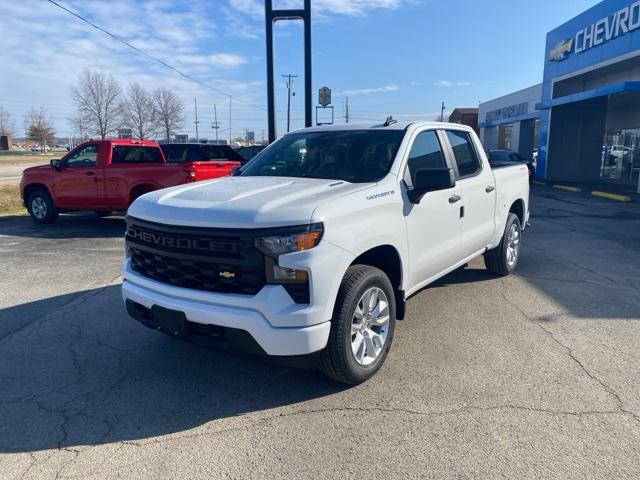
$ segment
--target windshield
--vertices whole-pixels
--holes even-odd
[[[356,130],[294,133],[286,135],[259,154],[241,169],[239,176],[276,176],[342,180],[354,183],[372,182],[382,179],[389,171],[405,132],[396,130]]]

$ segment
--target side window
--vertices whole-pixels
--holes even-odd
[[[460,131],[452,131],[448,130],[446,133],[452,148],[460,177],[471,175],[480,170],[480,164],[474,149],[471,143],[470,137],[468,133]]]
[[[188,161],[192,162],[197,161],[204,161],[208,159],[202,154],[201,147],[197,145],[192,145],[188,147]]]
[[[208,160],[217,159],[225,159],[225,153],[223,148],[219,146],[211,145],[204,145],[200,147]]]
[[[167,145],[162,147],[164,153],[168,163],[177,163],[186,161],[187,157],[187,149],[185,146],[175,145]]]
[[[435,130],[420,132],[414,142],[409,153],[408,166],[411,180],[415,180],[415,174],[418,169],[425,168],[446,168],[446,164],[442,150]]]
[[[96,166],[98,149],[98,144],[93,144],[85,147],[79,150],[68,157],[65,161],[65,167],[71,168],[84,167],[92,167]]]
[[[159,148],[135,146],[125,146],[117,145],[113,147],[112,164],[124,164],[147,163],[162,163],[162,157]]]

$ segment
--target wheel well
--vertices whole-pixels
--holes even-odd
[[[405,307],[404,294],[401,288],[402,282],[402,265],[399,253],[392,245],[383,245],[371,249],[358,256],[352,263],[352,265],[369,265],[380,269],[387,275],[394,289],[396,300],[396,317],[400,319],[404,318]]]
[[[525,217],[524,208],[524,201],[521,199],[517,199],[511,206],[509,210],[509,213],[513,213],[517,215],[519,219],[520,223],[523,227],[521,228],[524,228]]]
[[[149,184],[140,184],[133,187],[130,192],[129,199],[129,206],[135,200],[142,195],[158,189],[157,185]]]
[[[30,195],[34,192],[38,190],[43,190],[49,193],[48,188],[43,184],[38,183],[34,183],[28,185],[24,187],[23,194],[23,199],[26,205],[26,203]]]

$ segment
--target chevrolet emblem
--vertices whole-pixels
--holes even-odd
[[[225,279],[234,278],[236,274],[232,272],[226,271],[221,271],[220,273],[219,271],[219,276],[225,278]]]

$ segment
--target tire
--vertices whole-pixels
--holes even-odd
[[[45,224],[54,222],[58,216],[58,211],[49,194],[46,190],[36,190],[29,195],[27,202],[27,209],[32,219],[39,224]]]
[[[364,382],[376,373],[384,362],[391,346],[395,327],[396,313],[394,290],[388,277],[380,269],[365,265],[355,265],[348,269],[342,281],[338,294],[331,324],[331,329],[327,345],[320,355],[320,369],[326,376],[340,383],[355,385]],[[355,309],[362,312],[367,292],[379,299],[377,306],[379,317],[375,315],[376,308],[373,309],[372,315],[366,316],[359,321]],[[384,302],[388,307],[384,310]]]
[[[487,251],[484,255],[485,264],[488,271],[496,275],[505,276],[510,274],[516,269],[519,259],[520,248],[522,237],[522,228],[518,216],[509,212],[501,241],[499,245],[493,249]]]

